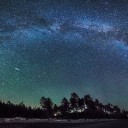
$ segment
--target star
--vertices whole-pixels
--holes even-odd
[[[58,0],[39,0],[35,1],[31,0],[8,0],[4,1],[2,0],[0,7],[0,77],[0,85],[2,89],[0,94],[1,100],[5,101],[8,99],[14,103],[18,103],[23,100],[26,105],[30,105],[38,107],[40,97],[44,96],[49,97],[53,97],[53,101],[58,104],[62,97],[67,96],[67,99],[71,93],[75,91],[81,96],[89,94],[98,99],[105,104],[109,101],[122,107],[127,109],[128,103],[124,97],[128,97],[127,89],[128,81],[127,82],[128,74],[128,8],[128,2],[125,0],[121,1],[107,0],[104,1],[100,0],[92,1],[94,0],[64,0],[66,1]]]

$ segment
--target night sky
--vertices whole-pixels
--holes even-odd
[[[69,98],[71,93],[75,91],[80,97],[89,94],[94,98],[97,98],[105,104],[109,102],[115,105],[118,105],[123,108],[128,109],[128,0],[0,0],[0,98],[3,102],[9,100],[14,103],[19,103],[23,100],[26,105],[39,106],[39,101],[42,96],[49,97],[56,103],[59,103],[62,98],[65,97]]]

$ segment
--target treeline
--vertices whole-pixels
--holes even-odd
[[[17,117],[32,118],[47,118],[46,111],[45,113],[42,109],[38,108],[33,108],[29,106],[30,107],[25,106],[23,102],[22,102],[19,104],[14,104],[9,101],[7,103],[0,101],[0,118],[13,118]]]
[[[128,117],[128,111],[122,110],[117,106],[109,103],[106,105],[102,105],[104,104],[100,103],[98,99],[93,100],[91,96],[89,95],[85,95],[85,96],[81,98],[74,92],[73,94],[72,92],[70,99],[64,98],[62,100],[60,105],[58,106],[52,102],[53,101],[49,98],[43,97],[40,99],[40,104],[43,110],[46,112],[47,118],[51,118],[56,117],[56,118],[75,119],[79,119],[83,118],[88,119],[105,118],[116,119],[127,119]]]
[[[25,106],[23,102],[22,102],[19,104],[14,104],[9,101],[5,103],[5,102],[0,101],[0,118],[13,118],[17,117],[32,118],[46,118],[51,119],[49,118],[64,119],[80,119],[85,118],[83,119],[100,118],[121,119],[128,119],[128,111],[122,110],[117,106],[113,105],[109,103],[106,105],[103,104],[98,101],[100,100],[96,99],[95,100],[89,95],[85,95],[84,97],[80,98],[77,93],[72,93],[70,98],[69,99],[65,98],[63,98],[60,104],[61,105],[58,105],[54,104],[50,98],[43,97],[40,99],[40,103],[41,107],[37,108],[33,108],[29,106],[30,107]]]

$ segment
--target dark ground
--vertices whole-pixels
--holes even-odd
[[[115,120],[113,121],[102,122],[86,123],[43,123],[45,122],[41,123],[8,123],[0,124],[0,128],[128,128],[128,120]]]

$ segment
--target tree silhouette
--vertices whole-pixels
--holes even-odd
[[[60,108],[61,114],[62,112],[63,117],[67,117],[67,113],[69,113],[70,108],[70,104],[68,100],[64,97],[61,102]]]
[[[40,104],[43,110],[46,111],[48,118],[52,117],[53,115],[53,103],[51,99],[49,98],[42,97],[40,100]]]
[[[79,98],[78,93],[77,95],[74,91],[71,95],[70,102],[71,107],[72,111],[74,114],[73,118],[74,116],[74,118],[78,118],[78,113],[77,112],[79,105],[78,107],[78,102]]]
[[[119,113],[121,112],[120,108],[118,106],[114,106],[114,112]]]
[[[58,110],[58,107],[55,103],[53,109],[53,110],[55,114]]]
[[[85,95],[84,98],[84,100],[87,106],[87,110],[88,116],[90,119],[92,116],[92,99],[90,95]]]
[[[71,94],[70,102],[71,104],[71,108],[75,111],[76,111],[78,107],[78,103],[79,97],[75,92]]]
[[[79,98],[78,100],[78,104],[79,108],[83,108],[84,106],[84,98]]]
[[[5,103],[5,102],[0,101],[0,118],[24,117],[25,118],[54,118],[54,114],[56,119],[57,118],[73,119],[80,118],[103,118],[122,119],[128,119],[128,111],[124,110],[122,110],[117,106],[115,105],[114,107],[113,105],[109,103],[106,105],[100,103],[98,99],[94,100],[92,99],[90,95],[85,95],[84,97],[80,98],[79,98],[78,94],[74,93],[72,93],[70,99],[68,100],[67,98],[63,98],[60,105],[53,104],[52,100],[49,98],[42,97],[40,100],[40,102],[41,108],[33,108],[30,106],[27,107],[23,102],[22,100],[22,102],[18,104],[14,104],[9,101]],[[86,105],[86,110],[85,108]]]

